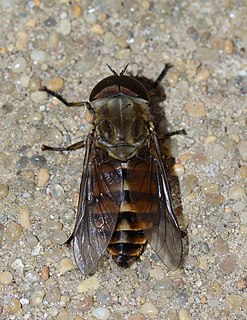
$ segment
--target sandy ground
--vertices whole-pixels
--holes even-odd
[[[246,112],[247,75],[246,52],[247,46],[246,1],[172,1],[122,1],[118,0],[96,1],[38,0],[30,1],[0,0],[2,18],[0,40],[1,67],[0,102],[1,135],[0,177],[0,315],[1,319],[103,319],[132,320],[155,319],[179,320],[200,319],[246,319],[247,307],[246,253],[247,241],[246,188],[247,169]],[[107,63],[119,73],[129,62],[126,74],[155,80],[167,62],[173,65],[161,84],[167,99],[160,99],[158,105],[163,113],[159,129],[170,131],[186,128],[187,136],[172,137],[160,147],[176,163],[169,166],[175,210],[183,233],[184,258],[182,267],[174,272],[167,269],[148,245],[139,261],[127,270],[115,265],[109,255],[103,257],[94,275],[85,277],[75,265],[71,246],[62,245],[73,231],[84,150],[67,153],[41,152],[41,145],[64,146],[82,140],[90,130],[90,117],[83,108],[67,108],[55,98],[38,90],[44,85],[60,93],[69,101],[87,100],[93,87],[102,79],[110,74]]]

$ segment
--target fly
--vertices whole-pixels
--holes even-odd
[[[151,120],[150,105],[150,95],[144,86],[135,78],[125,75],[126,67],[119,75],[109,67],[113,74],[105,78],[94,87],[87,102],[68,102],[58,94],[45,88],[43,90],[57,98],[68,107],[85,106],[94,116],[93,127],[85,142],[81,141],[67,147],[56,148],[43,145],[42,150],[65,151],[74,150],[85,147],[85,154],[76,221],[72,236],[75,261],[83,274],[87,275],[94,271],[101,257],[107,250],[118,265],[126,267],[135,261],[142,253],[148,242],[165,265],[172,270],[176,270],[181,263],[182,255],[182,246],[181,233],[174,213],[169,185],[158,142],[158,138]],[[166,66],[154,84],[154,90],[164,77],[170,66]],[[184,129],[167,135],[171,135],[181,133],[185,134]]]

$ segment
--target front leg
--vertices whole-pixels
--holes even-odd
[[[58,93],[51,90],[44,86],[39,90],[42,91],[49,93],[47,94],[50,95],[56,98],[60,101],[67,107],[77,107],[86,106],[87,109],[92,112],[94,111],[90,103],[87,101],[69,102]]]
[[[53,147],[45,145],[42,145],[42,151],[50,150],[53,151],[72,151],[77,150],[81,148],[85,147],[85,141],[78,141],[80,142],[76,142],[76,143],[71,145],[67,147]]]

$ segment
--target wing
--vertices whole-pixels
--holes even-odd
[[[150,148],[147,147],[139,160],[134,160],[129,166],[129,182],[130,196],[136,209],[137,215],[136,219],[142,222],[143,230],[146,237],[147,241],[158,255],[164,264],[171,270],[176,270],[180,265],[182,257],[182,247],[181,234],[173,209],[169,185],[165,169],[162,160],[157,139],[155,133],[151,133],[150,142]]]
[[[119,210],[119,202],[121,194],[122,177],[122,173],[119,169],[119,162],[106,162],[102,161],[101,156],[102,151],[95,148],[93,135],[89,135],[86,145],[86,152],[84,161],[79,200],[76,223],[73,234],[73,238],[74,256],[77,264],[81,272],[86,275],[92,272],[97,265],[99,260],[106,250],[115,228]]]

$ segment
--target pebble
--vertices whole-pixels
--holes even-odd
[[[145,320],[145,316],[141,314],[134,314],[130,316],[129,315],[128,320]]]
[[[67,209],[63,216],[63,220],[68,223],[73,221],[75,217],[75,211],[72,209]]]
[[[27,49],[29,40],[29,36],[26,32],[22,31],[18,31],[20,32],[17,32],[16,36],[16,40],[15,44],[16,48],[18,51],[22,51]]]
[[[171,86],[175,86],[179,79],[181,75],[180,74],[177,70],[173,71],[168,72],[168,75],[167,73],[166,79],[170,85]]]
[[[146,316],[151,317],[149,318],[155,317],[157,316],[159,312],[155,305],[151,302],[146,302],[140,307],[140,311]]]
[[[93,304],[94,301],[92,297],[88,297],[86,298],[81,301],[80,300],[79,308],[81,312],[88,312],[91,308]]]
[[[247,159],[247,141],[240,141],[238,146],[241,158],[246,161]]]
[[[53,230],[51,233],[50,238],[51,236],[52,241],[56,244],[61,245],[65,243],[67,241],[68,237],[64,230]]]
[[[27,64],[26,60],[22,57],[20,57],[13,61],[13,63],[11,65],[11,70],[15,73],[20,73],[25,71]]]
[[[175,311],[170,311],[166,314],[166,318],[164,319],[169,320],[179,320],[179,319]]]
[[[45,21],[44,23],[46,27],[54,27],[56,25],[56,21],[54,17],[48,17]]]
[[[194,117],[204,117],[206,114],[205,107],[203,103],[204,102],[198,101],[200,100],[195,101],[191,100],[192,101],[187,102],[185,106],[185,110],[186,110],[189,116]]]
[[[22,232],[22,227],[17,223],[13,221],[10,221],[7,228],[7,232],[6,232],[9,239],[9,240],[13,241],[17,241],[21,236]]]
[[[13,279],[13,278],[12,274],[8,271],[3,271],[5,272],[1,272],[0,275],[0,283],[5,286],[10,285],[12,283]]]
[[[106,308],[102,307],[98,307],[92,310],[92,315],[97,319],[101,320],[105,320],[109,319],[110,315],[110,311]]]
[[[31,92],[33,92],[38,91],[41,87],[41,81],[38,77],[34,76],[30,78],[28,83],[28,87]]]
[[[82,73],[86,72],[90,70],[95,66],[97,62],[95,58],[96,57],[90,56],[86,56],[82,58],[75,64],[75,71],[79,72],[77,73]]]
[[[63,136],[60,130],[56,128],[49,128],[47,131],[47,136],[52,142],[53,140],[53,143],[58,145],[62,143],[63,141]]]
[[[196,176],[192,175],[186,175],[188,176],[184,176],[182,182],[181,180],[182,185],[186,192],[186,194],[187,194],[194,191],[198,184],[198,178]]]
[[[43,91],[34,91],[36,92],[32,92],[30,96],[32,101],[35,103],[39,104],[47,102],[47,93]]]
[[[197,165],[205,165],[207,161],[207,159],[206,155],[202,152],[198,152],[194,154],[192,160],[193,158],[194,163]]]
[[[150,12],[143,14],[140,19],[140,21],[139,21],[144,28],[148,27],[155,23],[156,21],[156,15]]]
[[[45,291],[41,288],[39,288],[33,292],[31,296],[31,303],[33,306],[37,306],[41,304],[43,301],[45,295]]]
[[[71,299],[69,295],[62,295],[60,300],[60,304],[63,306],[65,306],[69,301],[70,303]]]
[[[244,188],[243,188],[239,185],[234,185],[231,187],[230,188],[228,192],[229,198],[233,200],[238,200],[242,199],[245,195],[245,191]]]
[[[33,51],[32,49],[30,56],[34,63],[34,64],[41,63],[41,64],[46,62],[47,61],[49,56],[48,55],[46,51],[38,49],[34,49]]]
[[[56,185],[51,185],[49,188],[49,192],[53,197],[58,199],[59,198],[63,198],[64,196],[64,191],[63,187],[59,184],[54,184]]]
[[[211,74],[209,70],[207,69],[203,69],[196,75],[195,80],[196,84],[197,83],[199,82],[206,81],[210,78]]]
[[[77,18],[81,16],[83,12],[82,7],[78,4],[77,4],[73,6],[73,16]]]
[[[58,271],[62,274],[65,274],[66,272],[71,271],[71,270],[76,268],[76,267],[73,261],[68,257],[66,257],[62,259],[59,263],[57,269],[58,267]]]
[[[171,170],[171,174],[174,176],[180,176],[184,174],[185,170],[184,165],[180,164],[176,164],[172,166]]]
[[[27,208],[22,208],[20,209],[19,220],[20,224],[23,229],[26,229],[31,230],[32,226],[31,228],[30,214],[30,210]]]
[[[197,30],[194,26],[191,26],[187,28],[186,32],[194,41],[198,40],[199,36],[199,34]]]
[[[168,278],[164,278],[159,280],[158,280],[155,285],[154,288],[155,291],[160,291],[160,292],[171,289],[172,287],[172,281]]]
[[[11,266],[15,271],[22,272],[24,268],[24,265],[22,260],[20,259],[16,259],[11,265]]]
[[[131,54],[131,50],[128,48],[124,49],[121,49],[116,52],[115,57],[116,59],[121,60],[127,61],[129,58]]]
[[[247,226],[245,225],[240,225],[239,231],[240,235],[246,237],[247,235]]]
[[[50,178],[49,172],[47,168],[41,168],[38,174],[37,183],[37,184],[39,188],[44,188],[48,182]]]
[[[57,32],[63,34],[61,35],[65,35],[65,36],[70,34],[71,32],[71,23],[69,18],[65,18],[61,20],[60,20],[56,28],[56,30]]]
[[[27,117],[27,121],[32,123],[35,122],[42,122],[44,119],[44,115],[40,112],[36,112],[31,114]]]
[[[96,276],[92,276],[85,280],[82,280],[77,287],[78,294],[79,293],[81,293],[89,291],[95,291],[100,287],[100,283],[98,278]]]
[[[9,311],[14,314],[18,313],[21,310],[22,306],[20,302],[17,298],[12,298],[12,299],[8,307]]]
[[[232,55],[231,54],[233,53],[234,49],[234,45],[232,41],[228,39],[225,41],[225,47],[224,49],[226,54]]]
[[[4,94],[8,94],[12,93],[15,89],[15,86],[13,82],[5,80],[6,81],[2,81],[0,84],[0,92]],[[3,105],[2,109],[4,107]]]
[[[232,294],[231,294],[226,297],[226,301],[232,310],[237,310],[241,305],[243,301],[243,299],[240,295]]]
[[[3,199],[7,197],[9,193],[9,186],[6,184],[0,184],[0,199]]]
[[[217,137],[213,135],[210,135],[206,137],[205,140],[205,144],[209,144],[213,143],[217,141]]]
[[[239,168],[240,179],[241,178],[242,179],[246,179],[247,177],[247,166],[243,165]]]
[[[53,91],[57,91],[61,90],[64,86],[64,80],[62,78],[58,77],[54,77],[54,78],[50,80],[46,83],[46,87],[50,90]]]
[[[104,43],[106,47],[111,47],[115,45],[116,41],[115,35],[111,32],[106,32],[104,36]]]
[[[214,194],[215,195],[209,194],[207,195],[206,196],[206,200],[210,205],[214,206],[218,206],[224,203],[224,197],[220,195]]]
[[[220,296],[223,292],[223,290],[221,284],[218,282],[212,282],[214,283],[210,284],[209,288],[209,292],[213,294],[213,295]]]
[[[213,162],[223,160],[226,153],[226,149],[221,145],[216,143],[217,144],[210,144],[207,149],[207,156],[210,162]]]
[[[225,47],[225,40],[223,38],[219,37],[215,37],[211,39],[211,43],[213,47],[214,48],[220,50],[222,50],[223,51]]]
[[[229,251],[229,247],[227,242],[221,238],[220,238],[216,240],[214,244],[214,249],[218,254],[223,255],[227,254]]]
[[[38,241],[37,237],[32,234],[28,234],[25,238],[26,245],[28,248],[32,248],[36,246],[37,245],[39,241]]]
[[[50,276],[49,271],[49,267],[45,265],[45,267],[44,265],[41,271],[41,276],[42,280],[46,281],[48,280]]]
[[[189,255],[185,261],[184,264],[184,268],[188,269],[189,270],[193,269],[198,263],[197,259],[194,257],[190,255]]]
[[[50,303],[56,303],[60,302],[61,294],[60,289],[58,287],[54,286],[53,286],[49,288],[48,289],[46,292],[45,296],[46,300]]]
[[[104,33],[104,31],[102,27],[100,26],[102,25],[97,24],[93,24],[90,28],[90,30],[94,33],[98,34],[99,35],[103,35]]]
[[[202,256],[198,258],[198,263],[199,261],[198,267],[202,270],[207,270],[208,267],[208,263],[206,258]]]
[[[99,304],[106,305],[110,305],[112,298],[111,300],[111,296],[109,292],[105,290],[101,290],[97,292],[97,300],[101,303]]]
[[[38,167],[42,167],[46,165],[46,160],[43,156],[37,155],[35,155],[30,158],[30,162],[34,165]]]
[[[71,318],[71,317],[70,313],[66,310],[63,310],[59,312],[56,318],[56,320],[70,320]]]
[[[184,309],[181,309],[179,312],[179,320],[190,320],[191,318],[190,314],[189,314],[188,310]]]
[[[232,255],[227,257],[221,262],[220,267],[221,271],[225,274],[229,276],[230,275],[234,272],[237,266],[236,260],[234,256]]]

